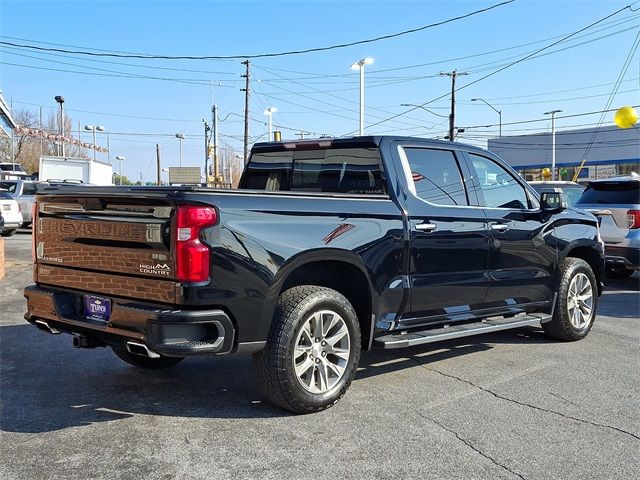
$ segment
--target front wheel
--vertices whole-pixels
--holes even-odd
[[[547,335],[553,338],[566,341],[575,341],[586,337],[592,327],[595,318],[598,295],[597,285],[595,276],[589,264],[582,259],[569,257],[561,263],[559,270],[559,282],[556,303],[552,320],[541,325]]]
[[[130,353],[125,348],[111,347],[116,356],[127,363],[136,367],[146,369],[162,369],[171,367],[184,360],[184,357],[168,357],[162,356],[158,358],[152,358]]]
[[[305,285],[289,289],[280,296],[265,349],[254,356],[259,386],[266,397],[274,404],[297,413],[309,413],[323,410],[335,404],[347,391],[355,375],[361,351],[361,340],[359,324],[355,311],[347,299],[337,291],[323,287]]]

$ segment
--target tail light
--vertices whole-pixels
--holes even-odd
[[[177,280],[184,282],[205,282],[209,277],[210,255],[208,247],[200,242],[200,233],[205,228],[215,225],[218,221],[216,210],[211,207],[187,206],[179,206],[177,210],[176,259],[176,272]]]
[[[627,213],[628,224],[628,228],[631,229],[636,229],[640,228],[640,210],[629,210]]]

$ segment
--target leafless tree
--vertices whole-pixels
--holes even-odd
[[[38,171],[40,156],[50,156],[59,154],[58,147],[54,141],[40,136],[33,136],[24,131],[15,131],[13,137],[13,147],[11,138],[3,138],[0,142],[0,150],[3,161],[14,162],[21,165],[29,174]],[[38,113],[25,109],[12,112],[15,123],[24,129],[43,129],[46,133],[59,134],[59,115],[50,114],[43,125],[40,124],[40,117]],[[88,158],[86,149],[78,145],[67,144],[65,148],[65,156]],[[64,122],[64,134],[66,138],[74,138],[71,119],[65,115]]]

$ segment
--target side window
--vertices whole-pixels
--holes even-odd
[[[23,194],[26,195],[35,195],[37,190],[35,185],[29,183],[25,183],[23,186]]]
[[[469,205],[459,165],[453,151],[422,148],[404,148],[409,164],[416,194],[419,198],[436,205]]]
[[[484,206],[492,208],[523,209],[528,209],[528,203],[527,196],[525,190],[507,170],[493,161],[485,157],[469,153],[472,164],[479,181],[481,191],[484,198]]]

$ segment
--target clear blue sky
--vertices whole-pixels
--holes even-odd
[[[358,75],[349,69],[350,64],[364,57],[375,57],[375,64],[366,67],[366,126],[407,110],[401,103],[420,104],[448,93],[451,81],[436,74],[454,69],[470,72],[458,80],[459,88],[531,52],[582,28],[633,1],[551,1],[519,0],[487,12],[446,25],[396,38],[323,52],[253,60],[250,132],[253,139],[266,137],[265,107],[278,107],[273,120],[287,138],[295,138],[295,129],[340,136],[358,129]],[[493,5],[499,0],[467,1],[194,1],[56,1],[40,2],[3,0],[0,8],[2,41],[50,47],[166,55],[242,55],[289,51],[351,42],[411,29]],[[141,171],[146,180],[154,179],[155,143],[161,144],[163,166],[178,165],[178,141],[173,134],[184,131],[184,165],[203,165],[202,118],[210,119],[212,94],[219,107],[221,140],[241,152],[242,118],[244,104],[241,60],[211,61],[117,59],[37,51],[0,45],[1,66],[0,87],[15,109],[44,107],[45,116],[56,110],[55,95],[64,95],[66,111],[75,124],[104,125],[110,133],[112,157],[126,155],[124,175],[137,180]],[[554,52],[521,63],[457,92],[457,126],[498,124],[498,113],[470,98],[482,97],[502,112],[503,123],[541,118],[544,111],[562,108],[564,116],[603,109],[640,28],[640,12],[625,11],[546,52]],[[436,137],[446,135],[447,119],[419,110],[367,128],[366,132]],[[640,103],[640,63],[637,52],[611,107]],[[497,127],[468,129],[460,140],[483,145],[487,136],[497,135]],[[558,119],[558,129],[598,123],[598,115]],[[549,122],[504,126],[504,134],[549,130]],[[448,115],[449,96],[426,105],[436,114]]]

